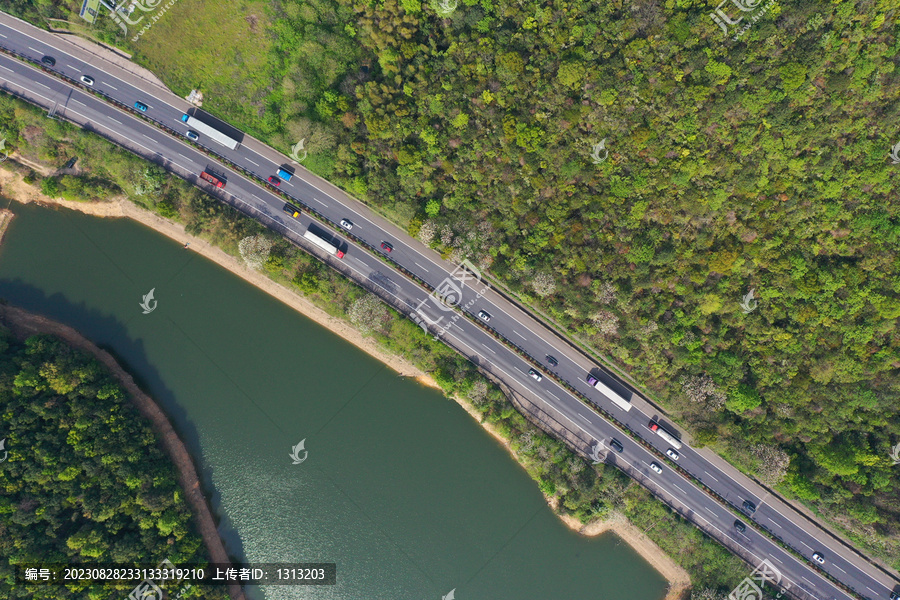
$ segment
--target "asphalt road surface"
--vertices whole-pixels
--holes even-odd
[[[682,445],[676,463],[647,450],[547,375],[551,372],[617,418],[663,454],[671,446],[647,427],[655,419],[672,432],[678,431],[647,402],[599,369],[594,361],[497,292],[476,279],[460,281],[458,268],[328,183],[293,165],[296,175],[278,189],[315,209],[334,226],[346,219],[352,223],[351,233],[376,249],[372,254],[349,238],[328,231],[347,253],[341,260],[329,256],[302,238],[313,219],[305,212],[295,219],[281,210],[286,201],[265,184],[223,166],[188,143],[187,138],[170,134],[86,91],[91,87],[130,107],[139,102],[147,106],[146,115],[184,135],[189,128],[180,120],[189,103],[101,58],[13,18],[0,13],[0,46],[35,60],[51,55],[57,63],[43,68],[0,54],[0,87],[112,139],[146,157],[164,162],[170,170],[212,192],[216,190],[196,177],[208,167],[226,176],[228,200],[243,212],[276,229],[325,260],[349,270],[395,304],[403,307],[437,334],[518,393],[532,401],[581,438],[594,440],[607,450],[613,437],[621,443],[624,452],[606,451],[606,461],[623,469],[703,530],[731,548],[739,546],[750,561],[768,559],[782,575],[781,585],[797,598],[842,599],[853,598],[821,575],[821,568],[865,598],[887,600],[898,582],[819,526],[747,478],[704,452]],[[201,136],[199,143],[264,180],[291,160],[247,135],[234,151]],[[434,288],[457,290],[450,296],[471,318],[462,317],[431,298],[426,290],[378,257],[382,242],[391,244],[390,258]],[[624,411],[585,381],[590,372],[633,401],[631,410]],[[753,519],[803,555],[802,561],[748,525],[743,533],[735,528],[736,519],[749,523]],[[671,467],[675,463],[725,499],[731,510]],[[529,362],[485,329],[486,325],[536,359]],[[93,79],[93,86],[63,82],[53,74],[63,73],[77,82],[83,75]],[[740,510],[746,500],[754,504],[756,511],[737,519],[732,509]],[[812,567],[814,551],[824,556],[826,563]],[[540,381],[528,375],[532,367],[543,375]],[[489,315],[489,323],[477,317],[482,310]],[[660,465],[661,474],[650,469],[651,463]],[[547,356],[555,357],[559,366],[551,366]]]

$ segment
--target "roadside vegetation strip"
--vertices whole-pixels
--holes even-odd
[[[77,87],[86,92],[91,92],[131,114],[138,117],[179,138],[184,137],[180,132],[117,100],[100,91],[85,85],[63,74],[47,69],[40,63],[0,45],[1,50],[27,63],[34,63],[44,71]],[[394,267],[416,283],[430,292],[435,288],[378,251],[372,246],[351,233],[338,228],[334,223],[308,204],[278,189],[278,195],[292,200],[303,207],[322,224],[353,241],[361,247],[369,249],[371,254]],[[567,381],[548,371],[548,375],[572,393],[590,408],[610,420],[620,429],[629,433],[634,440],[640,443],[670,465],[674,464],[665,455],[647,442],[628,426],[622,423],[604,409],[594,404],[578,391]],[[492,335],[522,357],[534,364],[541,363],[515,343],[462,309],[455,307],[454,309]],[[199,144],[192,144],[202,152],[233,170],[251,179],[256,179],[268,190],[267,182],[264,177],[236,164],[207,147]],[[680,467],[675,467],[683,474],[729,509],[733,509],[730,503],[710,489],[697,478]],[[768,537],[795,553],[797,557],[809,564],[796,549],[788,545],[765,527],[750,519],[754,526],[766,533]],[[860,595],[856,591],[842,583],[826,572],[812,566],[824,576],[849,593]],[[513,303],[518,304],[511,297],[501,294]],[[210,192],[201,187],[204,192]]]

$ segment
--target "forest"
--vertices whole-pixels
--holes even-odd
[[[113,589],[126,598],[135,585],[91,585],[81,582],[60,586],[28,586],[15,584],[14,566],[18,564],[135,564],[154,567],[166,559],[177,565],[207,564],[206,550],[193,525],[191,514],[176,480],[175,469],[159,447],[153,431],[127,399],[121,387],[93,357],[73,349],[53,336],[37,335],[19,343],[6,328],[0,327],[0,407],[8,455],[0,471],[0,596],[12,599],[78,599],[105,600]],[[223,587],[194,586],[181,596],[225,600],[228,595]]]
[[[204,107],[285,151],[302,138],[311,155],[304,165],[333,181],[450,258],[472,257],[523,300],[615,364],[685,426],[699,445],[708,445],[783,494],[805,503],[867,550],[900,569],[900,472],[889,453],[900,440],[900,277],[899,167],[888,154],[900,138],[900,33],[895,4],[881,0],[824,4],[792,1],[768,5],[739,36],[726,35],[710,16],[718,3],[694,0],[536,3],[468,0],[441,4],[407,0],[248,0],[237,6],[227,37],[219,40],[225,63],[236,61],[243,73],[237,82],[200,66],[215,60],[183,34],[210,6],[203,0],[182,0],[134,46],[106,18],[88,33],[131,50],[181,95],[198,86],[208,98]],[[11,8],[39,24],[51,17],[71,20],[77,2],[33,1]],[[245,100],[234,102],[236,85]]]

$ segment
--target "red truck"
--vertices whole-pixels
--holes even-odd
[[[213,175],[204,171],[200,174],[200,178],[219,188],[225,188],[225,182]]]

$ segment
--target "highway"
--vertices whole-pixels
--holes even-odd
[[[444,310],[424,288],[349,237],[336,234],[347,254],[342,260],[329,257],[302,238],[313,219],[307,211],[295,219],[281,211],[285,201],[263,182],[281,165],[291,165],[291,160],[247,135],[234,151],[202,137],[198,142],[260,179],[254,180],[215,161],[188,142],[182,116],[190,106],[185,100],[53,35],[4,14],[0,16],[0,46],[36,61],[30,65],[4,54],[0,55],[0,88],[27,99],[67,119],[110,138],[141,155],[165,163],[167,168],[212,193],[216,191],[196,176],[208,167],[226,175],[228,200],[239,209],[375,289],[389,301],[415,317],[417,308],[430,333],[441,337],[521,395],[534,402],[582,439],[597,440],[607,447],[612,437],[622,442],[623,452],[607,451],[605,461],[618,466],[727,547],[740,546],[751,560],[769,559],[783,574],[782,584],[796,598],[888,600],[899,582],[748,478],[717,463],[706,453],[684,445],[676,462],[651,452],[555,381],[550,373],[593,401],[663,454],[670,446],[647,427],[655,419],[673,433],[678,430],[633,391],[622,391],[634,404],[630,411],[621,410],[585,381],[589,372],[615,387],[622,385],[603,373],[591,359],[491,287],[480,297],[484,281],[460,281],[451,277],[457,268],[334,186],[294,165],[297,174],[279,188],[317,211],[334,226],[345,218],[353,223],[350,234],[377,250],[384,240],[394,246],[389,258],[435,289],[450,279],[459,289],[459,308],[470,316],[452,319],[457,312]],[[63,82],[54,74],[64,74],[77,82],[83,74],[94,79],[92,88],[128,106],[141,102],[147,106],[146,115],[183,135],[172,135],[88,92],[86,86]],[[750,526],[751,520],[772,532],[802,555],[802,561]],[[677,464],[726,501],[729,508],[672,467]],[[743,534],[734,525],[745,501],[753,502],[757,510],[739,519],[748,525]],[[851,596],[824,577],[819,568],[858,593]],[[38,64],[43,56],[53,56],[56,65],[41,69]],[[812,553],[821,553],[827,562],[813,567]],[[540,382],[528,376],[530,367],[545,374]],[[526,361],[504,339],[536,359]],[[649,469],[653,461],[662,466],[662,474]],[[482,310],[490,315],[489,323],[478,318]],[[548,354],[558,359],[558,367],[549,365]]]

